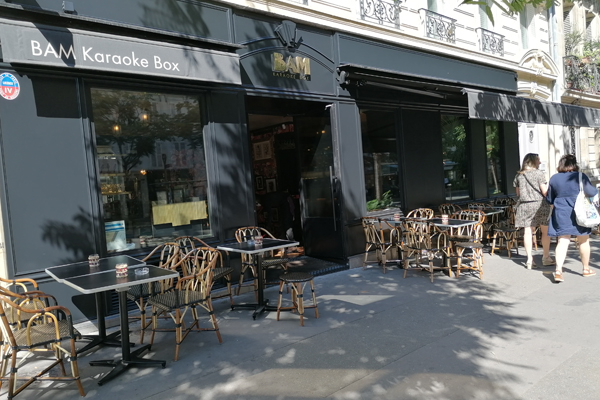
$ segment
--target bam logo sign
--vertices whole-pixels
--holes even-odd
[[[310,81],[311,80],[310,59],[308,58],[297,56],[287,56],[287,59],[283,54],[274,52],[272,55],[272,66],[273,76],[294,79]]]

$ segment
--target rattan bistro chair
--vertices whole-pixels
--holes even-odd
[[[438,208],[440,215],[449,215],[449,216],[457,212],[462,210],[462,209],[459,205],[452,203],[445,203],[440,205],[439,204]]]
[[[430,227],[427,221],[417,219],[415,220],[408,220],[404,222],[405,229],[403,246],[404,278],[406,278],[409,269],[423,270],[427,270],[430,276],[430,280],[433,284],[435,270],[450,270],[450,265],[448,262],[448,257],[450,249],[448,237],[445,231],[436,230]],[[434,259],[441,259],[440,265],[434,265]],[[421,263],[424,257],[427,261],[427,267]],[[411,267],[410,258],[414,256],[414,262]]]
[[[244,284],[244,278],[245,272],[249,269],[252,276],[252,283],[249,283],[254,287],[255,297],[258,300],[258,271],[256,271],[255,260],[252,255],[241,254],[241,265],[240,278],[237,293],[239,295],[243,286],[248,286],[248,284]],[[290,260],[286,255],[285,249],[268,251],[262,258],[263,273],[266,278],[266,268],[280,268],[287,272],[287,264]],[[276,238],[267,230],[261,227],[254,226],[238,228],[235,233],[235,238],[239,243],[251,240],[258,236],[274,239]]]
[[[412,210],[406,214],[407,219],[408,218],[420,218],[429,219],[433,218],[434,214],[434,210],[429,208],[418,208],[413,210]]]
[[[191,331],[214,331],[220,344],[222,340],[217,321],[215,317],[211,299],[211,292],[215,267],[220,257],[220,253],[216,249],[205,247],[207,248],[198,248],[187,254],[186,257],[191,257],[194,266],[188,276],[181,277],[173,290],[166,291],[150,296],[147,301],[152,307],[152,329],[151,344],[153,344],[156,331],[174,331],[176,335],[175,361],[179,360],[180,345]],[[162,313],[167,313],[171,318],[176,326],[172,328],[161,328],[158,324],[158,316]],[[201,328],[197,309],[202,309],[206,311],[212,324],[212,328]],[[189,310],[193,320],[190,326],[186,328],[184,318]]]
[[[231,306],[235,305],[234,304],[231,283],[232,282],[233,268],[229,266],[230,264],[229,254],[225,252],[226,264],[224,261],[223,253],[219,250],[219,262],[218,266],[214,268],[214,281],[217,281],[222,278],[226,284],[226,292],[217,296],[212,295],[212,300],[224,297],[229,297]],[[196,237],[190,236],[182,236],[175,239],[174,242],[180,246],[180,250],[182,254],[186,254],[195,249],[204,247],[211,248],[215,248],[205,243],[204,241]]]
[[[85,392],[81,382],[78,367],[75,340],[81,337],[80,333],[74,328],[70,311],[66,308],[58,305],[46,307],[48,296],[40,292],[22,294],[18,294],[5,289],[0,289],[0,326],[3,336],[2,354],[0,383],[8,381],[8,393],[7,398],[11,399],[22,391],[35,381],[47,380],[58,381],[74,381],[77,385],[80,396],[85,396]],[[53,359],[49,365],[39,365],[39,357],[32,357],[34,353],[38,355],[49,354]],[[19,374],[19,370],[30,360],[34,361],[35,365],[26,369],[32,373],[26,376]],[[48,374],[56,366],[60,367],[61,376],[55,376]],[[70,377],[65,369],[64,357],[70,362]],[[26,381],[18,387],[17,381]],[[19,360],[19,353],[24,354]]]
[[[152,291],[154,293],[171,290],[175,283],[172,279],[167,282],[160,281],[147,284],[131,286],[127,292],[127,298],[135,303],[138,307],[140,311],[140,316],[130,316],[129,319],[140,320],[141,325],[140,340],[140,344],[143,344],[145,330],[151,325],[151,321],[147,321],[146,314],[146,309],[148,305],[146,301]],[[180,248],[178,244],[173,242],[169,242],[156,246],[142,261],[151,261],[159,267],[176,271],[179,269],[180,274],[187,275],[188,272],[187,259],[181,256]]]
[[[365,236],[365,250],[363,264],[363,271],[368,261],[369,252],[375,249],[376,260],[383,268],[383,273],[385,273],[388,261],[396,262],[396,260],[388,260],[387,257],[388,251],[398,243],[401,239],[399,230],[388,224],[384,226],[385,222],[375,217],[362,217],[361,220]]]

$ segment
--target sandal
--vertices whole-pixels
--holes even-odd
[[[531,260],[533,261],[530,263],[526,262],[525,265],[527,269],[537,268],[537,266],[535,262],[535,261]]]
[[[585,270],[584,268],[582,275],[585,277],[589,277],[594,276],[596,275],[596,271],[589,269],[591,268],[586,268]]]
[[[555,283],[564,282],[564,280],[562,274],[563,273],[558,272],[554,272],[553,275]]]

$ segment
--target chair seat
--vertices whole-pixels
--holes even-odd
[[[169,311],[175,308],[191,304],[196,304],[203,301],[207,298],[202,292],[190,290],[188,291],[173,290],[165,293],[153,296],[148,299],[148,303],[164,311]]]
[[[288,263],[292,260],[288,258],[266,258],[268,259],[263,259],[261,262],[262,267],[268,267],[276,265]]]
[[[304,272],[289,272],[291,273],[287,273],[280,276],[280,280],[286,282],[292,283],[305,282],[312,280],[314,277],[312,274]]]
[[[450,241],[459,242],[469,242],[473,240],[473,236],[465,235],[453,235],[448,237]]]
[[[42,344],[49,343],[54,343],[56,340],[55,324],[51,323],[32,325],[30,329],[32,347],[27,345],[27,329],[22,329],[14,330],[13,333],[18,346],[22,348],[38,347]],[[70,325],[68,320],[60,320],[58,323],[60,337],[64,339],[70,339]],[[73,329],[76,338],[80,338],[81,334],[74,328]]]
[[[479,249],[483,248],[483,245],[481,243],[473,242],[460,242],[455,245],[458,247],[459,247],[471,249]]]
[[[214,268],[213,273],[213,279],[216,280],[224,277],[232,273],[233,273],[233,268],[224,268],[218,267],[220,268]]]

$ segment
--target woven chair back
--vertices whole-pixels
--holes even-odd
[[[490,206],[490,204],[481,202],[472,202],[467,205],[467,209],[480,210],[491,207]]]
[[[405,216],[408,218],[422,218],[429,219],[433,218],[434,214],[434,210],[429,208],[419,208],[412,210]]]
[[[189,276],[194,276],[194,278],[187,281],[182,289],[188,290],[192,290],[203,293],[204,296],[210,296],[210,291],[213,284],[214,270],[220,258],[220,252],[214,248],[208,247],[201,247],[193,250],[193,255],[191,253],[193,268]]]
[[[439,206],[438,209],[441,215],[442,214],[451,215],[458,211],[462,210],[462,208],[456,204],[452,203],[444,203]]]

